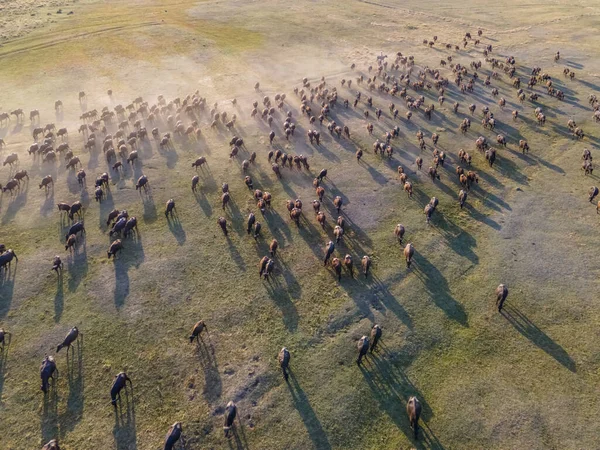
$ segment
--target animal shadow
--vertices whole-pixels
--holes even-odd
[[[545,352],[566,368],[572,372],[576,373],[576,363],[563,348],[540,329],[519,310],[514,306],[510,305],[506,305],[503,309],[501,313],[515,329],[534,344]]]

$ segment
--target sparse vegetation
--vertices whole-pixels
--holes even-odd
[[[17,152],[19,167],[0,166],[0,183],[4,186],[17,170],[26,169],[31,180],[0,197],[0,242],[19,256],[0,283],[0,329],[11,332],[0,358],[0,448],[40,448],[55,437],[63,449],[96,448],[134,449],[159,448],[173,422],[181,422],[187,448],[318,449],[365,448],[595,448],[597,440],[598,345],[594,337],[597,323],[598,217],[588,191],[599,182],[595,174],[583,175],[581,154],[587,147],[596,158],[600,134],[588,96],[600,87],[598,47],[587,34],[596,27],[597,4],[584,0],[581,6],[510,2],[492,7],[484,2],[334,2],[210,2],[146,0],[134,3],[88,1],[47,3],[36,15],[63,10],[44,26],[11,28],[0,36],[0,113],[22,108],[26,119],[0,123],[0,159]],[[79,117],[85,110],[127,104],[141,95],[150,105],[196,92],[219,111],[237,115],[234,130],[212,126],[207,113],[200,117],[201,136],[173,137],[165,148],[151,137],[137,148],[139,160],[113,171],[101,147],[85,152]],[[436,88],[407,92],[426,101],[407,121],[405,99],[367,88],[382,51],[390,65],[398,51],[414,57],[413,82],[419,69],[437,68],[449,82],[443,103]],[[68,128],[67,142],[87,173],[87,193],[59,152],[53,165],[28,154],[33,130],[27,112],[39,109],[41,127],[49,123]],[[324,76],[327,88],[337,88],[338,100],[330,115],[352,137],[340,137],[303,115],[298,94],[305,76],[314,88]],[[520,102],[509,75],[485,62],[482,51],[489,44],[500,62],[512,55],[525,93],[532,68],[538,66],[565,95],[564,101],[548,95],[544,80],[533,89],[540,98]],[[353,258],[354,279],[344,265],[339,283],[332,266],[322,266],[327,242],[335,240],[338,195],[345,224],[332,258]],[[285,107],[275,114],[273,146],[265,120],[250,117],[253,102],[278,93],[286,93]],[[82,201],[86,234],[78,235],[75,249],[63,250],[70,219],[56,204]],[[311,170],[282,168],[277,179],[266,156],[271,149],[307,157]],[[115,208],[137,218],[139,234],[110,237],[106,218]],[[377,323],[384,331],[376,350],[356,366],[357,341]],[[455,84],[451,64],[463,64],[472,76],[475,61],[483,62],[472,92],[462,93]],[[109,390],[117,373],[126,372],[134,386],[115,414]],[[46,398],[40,390],[40,365],[46,353],[55,357],[59,373]],[[480,182],[469,184],[468,199],[460,209],[457,165],[477,173]],[[320,211],[327,217],[323,229],[316,220],[314,179],[324,167],[328,170]],[[422,406],[419,439],[415,441],[405,406],[410,396],[417,396]],[[237,404],[237,433],[228,442],[223,433],[223,415],[230,400]],[[277,239],[274,271],[266,281],[257,276],[258,263]],[[391,152],[373,155],[373,142],[398,125]],[[433,132],[446,159],[432,179],[427,172],[433,161]],[[474,145],[480,135],[497,151],[493,168]],[[111,176],[101,202],[94,202],[94,180],[105,171]],[[299,227],[291,219],[285,201],[299,199],[304,203]],[[511,290],[501,315],[497,312],[495,288],[502,282]],[[54,352],[74,325],[80,334],[68,351]],[[272,207],[260,213],[254,191],[270,192]],[[297,128],[288,141],[281,125],[288,110]],[[255,239],[246,229],[250,211],[263,226]],[[232,134],[242,137],[246,149],[230,159]],[[291,354],[285,382],[278,354],[284,346]],[[427,226],[423,209],[434,196],[440,201]],[[202,319],[208,329],[190,344],[190,329]],[[148,176],[150,190],[141,193],[134,188],[141,174]],[[415,247],[412,265],[407,269],[403,250],[409,242]],[[309,144],[307,129],[320,130],[321,146]],[[108,260],[109,244],[121,238],[124,248]],[[493,129],[482,124],[484,106],[494,115]],[[412,184],[412,198],[405,193],[398,165]],[[231,202],[222,210],[222,184],[227,183]],[[578,140],[567,125],[570,118],[585,134]],[[47,192],[37,185],[49,174],[55,183]],[[458,159],[460,148],[473,156],[471,167]],[[367,278],[360,267],[364,254],[372,261]],[[399,222],[406,228],[401,245],[393,230]],[[166,218],[165,205],[170,198],[177,202],[173,214]],[[463,135],[458,127],[465,117],[473,122]],[[55,255],[61,255],[62,271],[52,270]],[[420,151],[416,132],[423,132],[426,149]],[[191,167],[199,157],[206,157],[206,167]],[[244,173],[241,161],[257,155]],[[160,136],[173,129],[159,121]],[[189,188],[195,175],[199,177],[196,194]],[[9,1],[12,15],[23,0]],[[216,222],[225,216],[227,236]],[[467,30],[473,35],[465,48],[462,43]],[[363,95],[357,108],[352,105],[358,91]],[[577,74],[573,79],[563,74],[565,67]],[[320,109],[316,99],[311,105],[316,117]],[[430,121],[423,112],[434,103]],[[426,164],[418,171],[416,156]],[[400,111],[396,120],[390,102]]]

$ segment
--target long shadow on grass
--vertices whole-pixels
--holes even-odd
[[[4,317],[8,312],[10,308],[14,294],[14,285],[17,269],[16,264],[14,269],[6,267],[0,271],[0,318]]]
[[[315,449],[322,450],[330,450],[332,447],[322,426],[304,391],[299,384],[291,368],[289,371],[289,381],[287,385],[290,392],[292,401],[302,420]]]
[[[6,337],[7,341],[4,345],[0,347],[0,398],[2,398],[2,394],[4,385],[4,380],[7,364],[11,336]]]
[[[114,300],[115,305],[118,309],[122,307],[130,292],[130,282],[128,274],[129,269],[133,266],[138,267],[144,260],[144,254],[141,236],[136,233],[135,238],[124,240],[123,245],[123,249],[113,258],[115,277]]]
[[[448,283],[442,273],[421,254],[415,250],[414,255],[414,262],[411,268],[415,275],[423,284],[428,294],[434,303],[451,319],[457,322],[463,326],[468,326],[468,318],[463,306],[452,297],[449,288]]]
[[[40,429],[41,427],[42,441],[44,444],[52,439],[56,439],[58,436],[58,405],[57,382],[59,376],[55,371],[54,378],[51,378],[47,394],[44,393]]]
[[[286,284],[282,284],[276,270],[274,273],[275,276],[271,276],[263,282],[267,292],[275,304],[281,311],[284,323],[287,329],[292,332],[296,330],[299,322],[299,316],[296,308],[294,304],[294,298],[299,298],[301,294],[301,288],[299,284],[289,268],[280,260],[278,263],[282,268],[281,273]]]
[[[167,217],[167,221],[169,229],[173,235],[176,239],[179,246],[184,244],[186,240],[186,235],[185,231],[182,226],[178,216],[176,214],[171,217]]]
[[[69,349],[67,349],[67,367],[66,367],[69,392],[65,411],[61,413],[58,419],[61,437],[64,437],[69,432],[73,430],[82,417],[84,404],[84,388],[83,365],[83,333],[74,345]]]
[[[204,374],[204,385],[202,394],[206,402],[212,404],[216,402],[220,399],[222,391],[222,383],[215,354],[214,348],[210,339],[210,335],[207,333],[208,345],[203,338],[197,340],[196,353]]]
[[[241,420],[241,417],[238,412],[237,419],[237,425],[234,424],[230,431],[230,437],[227,442],[229,449],[244,450],[249,450],[249,445],[248,445],[244,429],[244,426]]]
[[[443,446],[425,423],[432,418],[433,413],[425,398],[402,370],[390,361],[392,355],[381,349],[374,353],[369,353],[359,367],[364,378],[381,408],[412,443],[417,448],[425,448],[443,450]],[[411,396],[417,396],[422,406],[422,411],[420,425],[426,425],[419,429],[419,438],[415,439],[406,412],[406,403]]]
[[[105,221],[108,216],[109,212],[113,210],[115,205],[111,191],[107,191],[103,201],[99,205],[99,223],[98,225],[101,230],[104,230],[107,226]]]
[[[508,305],[502,310],[502,314],[515,329],[537,346],[551,356],[563,366],[572,372],[576,373],[576,363],[560,345],[554,341],[525,316],[522,312],[512,305]]]
[[[114,407],[115,420],[115,424],[113,428],[113,434],[115,441],[116,450],[137,450],[137,437],[135,411],[133,400],[133,395],[130,401],[126,388],[124,392],[126,400],[125,401],[125,411],[123,411],[123,401],[119,398],[116,409]]]
[[[140,193],[142,197],[144,209],[143,218],[145,223],[153,223],[157,218],[157,212],[155,204],[152,197],[151,193],[145,194]]]
[[[57,289],[54,300],[54,305],[55,313],[54,318],[55,322],[59,323],[61,318],[64,307],[64,299],[63,278],[63,274],[62,270],[58,272],[57,281]]]
[[[207,217],[210,217],[212,214],[212,207],[206,196],[202,191],[201,189],[197,190],[194,194],[196,201]]]
[[[227,234],[226,239],[227,243],[229,252],[233,261],[236,263],[240,270],[246,271],[246,265],[242,256],[236,247],[231,238]]]
[[[84,241],[80,251],[79,244],[77,242],[74,247],[73,253],[68,255],[67,260],[67,270],[69,274],[68,289],[71,293],[75,291],[87,273],[88,269],[86,245]],[[81,240],[81,237],[77,238]]]
[[[27,190],[20,192],[14,197],[9,200],[8,206],[4,215],[2,218],[2,224],[5,225],[13,220],[19,210],[24,207],[27,202]]]

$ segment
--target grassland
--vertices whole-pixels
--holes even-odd
[[[198,91],[221,110],[238,114],[237,132],[259,157],[250,172],[256,186],[273,194],[274,209],[262,218],[264,238],[256,242],[245,234],[245,217],[256,205],[244,183],[239,161],[228,161],[229,133],[210,131],[204,117],[202,142],[176,140],[174,150],[162,151],[154,144],[142,146],[140,167],[111,177],[110,196],[100,205],[79,188],[62,163],[50,168],[29,156],[30,126],[0,128],[6,146],[0,156],[16,151],[32,182],[14,198],[5,193],[0,201],[0,240],[16,251],[20,261],[0,286],[0,326],[12,331],[12,343],[0,360],[0,448],[37,448],[55,436],[66,449],[158,449],[171,422],[182,420],[188,448],[314,449],[483,448],[596,448],[598,431],[598,273],[598,217],[587,199],[587,189],[598,180],[579,171],[583,147],[597,152],[599,134],[586,98],[600,83],[598,51],[588,33],[598,27],[599,7],[593,2],[563,3],[409,2],[237,2],[140,0],[133,2],[80,2],[68,6],[73,13],[23,36],[4,40],[0,49],[0,110],[39,108],[42,124],[55,121],[53,102],[61,98],[70,141],[88,173],[88,190],[95,175],[108,170],[103,156],[86,153],[75,131],[79,124],[78,91],[87,92],[89,108],[125,104],[140,95],[153,104],[160,93],[169,99]],[[435,34],[441,42],[459,43],[466,31],[483,29],[482,44],[493,44],[495,57],[514,55],[523,82],[533,66],[541,66],[567,95],[564,103],[543,94],[539,102],[520,104],[506,76],[492,84],[508,102],[503,111],[480,82],[473,94],[463,95],[452,85],[445,104],[438,108],[436,91],[423,91],[427,103],[437,103],[432,122],[415,112],[412,122],[392,120],[386,112],[390,97],[374,94],[374,103],[385,111],[375,126],[378,137],[397,123],[401,129],[392,160],[381,159],[368,151],[361,166],[354,158],[356,147],[371,148],[361,108],[333,111],[337,122],[350,126],[352,141],[334,139],[324,130],[322,147],[310,147],[304,137],[308,124],[292,91],[304,76],[336,86],[341,99],[355,96],[338,82],[363,74],[379,52],[413,54],[417,65],[435,67],[449,54],[463,65],[482,59],[482,45],[457,52],[420,44]],[[289,143],[282,137],[279,117],[276,144],[287,152],[308,155],[312,173],[285,170],[281,182],[275,179],[266,160],[268,127],[249,118],[252,101],[284,91],[300,132]],[[324,244],[332,237],[333,196],[342,195],[349,231],[335,255],[372,256],[373,277],[336,282],[331,269],[322,266]],[[312,177],[323,167],[329,168],[325,209],[331,225],[322,232],[308,208],[299,229],[288,219],[285,199],[313,200]],[[85,336],[74,356],[58,355],[59,376],[55,392],[45,400],[39,388],[39,363],[75,324]],[[110,241],[104,219],[112,208],[126,209],[140,220],[140,237],[126,242],[124,253],[114,262],[105,256]],[[434,184],[412,163],[419,152],[414,135],[419,130],[440,133],[439,147],[450,156],[439,181]],[[56,202],[84,202],[87,234],[75,255],[69,256],[63,247],[66,222],[60,220]],[[462,212],[456,201],[459,185],[454,171],[460,147],[472,152],[480,181]],[[375,322],[384,328],[383,348],[361,368],[354,364],[356,342]],[[125,369],[134,382],[133,404],[115,413],[108,399],[113,374]],[[493,143],[498,132],[509,140],[492,170],[474,149],[473,140],[482,133]],[[282,245],[272,284],[259,280],[256,267],[272,236]],[[414,442],[403,407],[409,395],[417,395],[424,404],[424,433]],[[225,240],[217,226],[222,182],[229,182],[234,205],[226,214],[231,226],[230,239]],[[241,418],[236,439],[223,439],[221,414],[227,401],[236,400]],[[415,267],[408,272],[392,230],[401,221],[416,250]],[[202,317],[211,327],[207,348],[197,348],[186,341],[191,325]],[[210,172],[203,172],[199,195],[190,193],[191,163],[201,154],[209,158]],[[493,306],[493,290],[502,281],[511,288],[506,315],[497,314]],[[283,345],[292,351],[292,375],[287,385],[278,371],[276,355]],[[406,167],[415,187],[414,199],[408,200],[395,173],[398,165]],[[483,105],[489,106],[499,123],[494,133],[479,125]],[[441,200],[431,226],[426,226],[422,208],[432,195]],[[151,179],[151,197],[143,200],[133,186],[141,172]],[[457,130],[470,102],[478,105],[466,137]],[[571,117],[587,132],[584,141],[574,141],[565,125]],[[48,172],[57,179],[53,193],[46,197],[36,184]],[[162,206],[170,197],[177,201],[178,221],[166,222]],[[61,282],[50,270],[53,255],[61,254],[66,268]],[[532,109],[541,105],[549,121],[542,128],[535,123]],[[525,137],[533,150],[524,156],[516,143]],[[561,77],[565,65],[578,73],[574,82]],[[0,183],[9,179],[9,167],[1,167]],[[462,104],[458,116],[450,108],[455,100]],[[511,110],[518,109],[522,118],[513,123]],[[552,60],[557,49],[564,57],[558,64]],[[485,62],[479,76],[491,73]],[[114,104],[105,93],[114,90]]]

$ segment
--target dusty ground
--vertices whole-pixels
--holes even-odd
[[[580,153],[588,147],[596,157],[599,134],[586,96],[599,90],[600,67],[590,30],[597,29],[600,10],[594,2],[564,3],[410,2],[254,2],[232,1],[180,2],[142,0],[47,5],[34,17],[11,1],[0,6],[18,18],[4,21],[0,51],[0,111],[40,109],[41,124],[52,122],[69,129],[69,142],[87,170],[89,193],[81,192],[62,162],[50,167],[25,152],[32,140],[29,120],[0,127],[0,135],[7,143],[0,157],[16,151],[32,180],[17,196],[3,195],[0,201],[0,241],[16,250],[20,260],[0,287],[0,325],[14,334],[0,361],[0,427],[3,449],[35,448],[57,436],[65,448],[158,449],[171,422],[182,420],[189,448],[317,449],[346,448],[595,448],[598,434],[598,366],[600,351],[597,343],[598,217],[587,199],[587,188],[599,181],[580,172]],[[384,116],[375,126],[377,136],[399,124],[393,160],[383,160],[367,151],[362,166],[353,157],[357,147],[370,149],[373,139],[365,132],[364,108],[334,110],[335,121],[350,126],[353,140],[331,138],[324,128],[322,147],[311,147],[304,137],[308,124],[293,90],[304,76],[336,86],[341,99],[355,97],[358,87],[342,88],[339,82],[363,74],[379,52],[413,54],[418,67],[435,67],[448,55],[464,65],[483,59],[481,46],[458,51],[423,47],[422,40],[437,35],[442,43],[460,43],[465,31],[483,30],[482,44],[493,44],[495,57],[514,55],[523,82],[533,66],[541,66],[567,95],[563,103],[542,93],[540,102],[520,104],[506,76],[492,83],[508,101],[503,111],[481,82],[465,97],[451,85],[440,108],[435,91],[423,91],[427,102],[437,104],[431,123],[419,112],[407,123],[404,102],[396,99],[402,119],[394,122],[386,111],[390,96],[373,95]],[[169,99],[199,90],[209,103],[238,116],[237,133],[259,157],[250,171],[256,186],[273,194],[274,210],[263,217],[263,238],[256,243],[245,234],[245,216],[256,208],[237,161],[228,161],[228,131],[210,131],[208,117],[201,117],[203,141],[176,139],[173,151],[163,151],[153,142],[142,145],[140,166],[111,176],[110,197],[100,205],[93,201],[92,179],[109,168],[101,152],[83,152],[77,92],[87,93],[86,109],[126,104],[139,95],[152,104],[160,94]],[[300,132],[289,143],[281,136],[281,115],[276,116],[276,147],[309,156],[312,173],[284,170],[282,182],[274,178],[266,159],[268,126],[249,117],[252,101],[284,91]],[[335,254],[370,255],[374,263],[373,278],[335,281],[331,269],[322,267],[323,246],[332,237],[333,196],[342,195],[349,231]],[[74,324],[85,334],[74,356],[58,353],[59,376],[55,393],[44,399],[39,389],[38,365]],[[140,238],[125,242],[125,250],[115,263],[105,257],[110,240],[104,218],[115,206],[139,217]],[[435,130],[449,159],[436,184],[415,169],[416,131],[422,129],[428,138]],[[73,256],[63,250],[66,221],[61,221],[55,203],[80,199],[85,205],[86,236]],[[463,211],[458,210],[456,166],[460,147],[471,151],[480,180]],[[330,226],[321,232],[308,204],[314,197],[312,178],[323,167],[330,169],[325,206]],[[384,328],[383,348],[360,369],[354,364],[356,342],[375,322]],[[134,397],[115,414],[107,393],[113,376],[126,369],[134,382]],[[281,245],[273,284],[259,281],[255,269],[273,236]],[[492,170],[472,144],[481,133],[493,143],[500,132],[509,142]],[[410,395],[417,395],[424,405],[423,434],[414,442],[403,407]],[[408,272],[392,230],[401,221],[417,251],[414,268]],[[218,228],[221,183],[228,181],[235,205],[226,214],[232,228],[227,241]],[[221,412],[233,398],[241,415],[236,438],[223,439]],[[186,341],[189,327],[201,317],[211,326],[207,346],[196,349]],[[207,155],[211,172],[204,172],[197,197],[189,191],[193,160]],[[284,344],[292,351],[293,375],[287,385],[277,370],[276,354]],[[299,229],[287,218],[286,198],[304,199],[306,220]],[[502,316],[493,309],[493,290],[502,281],[511,289],[507,310]],[[395,172],[404,165],[415,187],[414,200],[406,198]],[[482,129],[480,108],[488,104],[499,123],[495,132]],[[422,207],[434,195],[441,200],[431,226],[425,224]],[[165,200],[176,198],[179,220],[168,224],[162,213]],[[151,196],[142,198],[133,187],[141,172],[151,179]],[[49,269],[53,254],[61,254],[66,268],[61,282]],[[588,136],[575,142],[565,125],[572,117]],[[48,197],[36,184],[50,172],[57,182]],[[535,123],[532,109],[541,106],[549,120],[543,128]],[[458,123],[467,115],[474,123],[465,137],[458,133]],[[521,155],[517,140],[527,138],[532,152]],[[574,82],[561,77],[565,65],[578,73]],[[53,105],[58,98],[64,102],[64,115],[55,116]],[[8,166],[0,168],[1,184],[11,175]],[[450,106],[455,100],[463,105],[456,116]],[[478,105],[472,118],[466,108],[470,102]],[[556,65],[552,58],[557,49],[564,57]],[[518,109],[522,117],[513,123],[511,110]],[[64,14],[46,15],[59,5]],[[491,73],[485,61],[480,76]],[[430,163],[430,138],[424,164]]]

